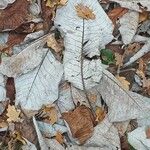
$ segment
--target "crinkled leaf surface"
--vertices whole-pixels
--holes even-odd
[[[115,122],[124,121],[137,118],[142,118],[148,116],[149,116],[150,110],[150,98],[144,97],[136,93],[127,91],[122,88],[118,80],[110,73],[106,70],[104,71],[103,72],[103,76],[102,78],[99,86],[98,89],[107,105],[108,105],[108,117],[111,122]]]
[[[9,77],[15,77],[28,72],[29,71],[30,71],[40,64],[45,53],[45,50],[44,52],[43,47],[46,42],[47,36],[44,36],[39,39],[35,41],[30,44],[23,50],[19,53],[14,55],[11,57],[4,57],[0,66],[0,72],[3,74],[8,76]]]
[[[4,77],[1,73],[0,75],[0,101],[2,101],[6,100],[6,92],[4,80]]]
[[[16,1],[14,0],[1,0],[0,3],[0,9],[4,9],[9,5],[7,4],[12,4],[12,3]]]
[[[111,0],[111,1],[119,3],[121,6],[129,9],[137,11],[142,12],[143,9],[145,8],[146,11],[150,11],[150,1],[148,0]]]
[[[123,15],[120,19],[120,28],[119,28],[122,38],[122,40],[125,45],[130,43],[132,40],[137,30],[138,26],[139,17],[139,13],[134,11],[128,11],[127,13]]]
[[[112,23],[102,8],[96,0],[90,0],[84,1],[84,5],[89,7],[89,8],[93,10],[93,12],[96,16],[95,20],[84,20],[78,17],[77,14],[75,7],[78,4],[83,2],[80,0],[75,1],[73,0],[69,0],[66,6],[61,8],[57,10],[56,15],[55,21],[55,25],[61,32],[64,37],[65,50],[64,57],[64,67],[65,79],[72,83],[76,87],[83,89],[83,87],[81,77],[82,76],[81,69],[81,62],[82,57],[86,55],[89,57],[96,56],[94,55],[99,55],[99,48],[104,48],[105,45],[111,41],[113,37],[112,34],[113,27]],[[85,84],[86,88],[88,89],[96,85],[100,80],[102,72],[102,69],[100,60],[92,60],[84,59],[83,64],[83,77]],[[82,52],[83,49],[83,54]]]
[[[38,67],[32,71],[20,76],[16,78],[15,77],[16,95],[16,104],[21,104],[21,106],[25,109],[37,110],[41,108],[43,106],[41,105],[52,104],[58,97],[58,86],[61,79],[62,78],[63,70],[62,64],[58,62],[48,48],[47,51],[43,59]]]

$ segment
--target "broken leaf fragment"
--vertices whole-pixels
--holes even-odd
[[[103,121],[104,117],[105,119],[106,113],[106,112],[103,107],[96,107],[96,112],[95,110],[96,118],[96,122],[101,123],[99,122]]]
[[[51,7],[49,8],[54,8],[56,6],[60,6],[58,5],[62,6],[66,5],[66,4],[68,0],[43,0],[46,1],[46,6]]]
[[[63,135],[59,132],[57,132],[55,138],[60,144],[63,144],[64,143],[64,139]]]
[[[94,121],[95,119],[90,109],[87,107],[83,105],[82,105],[78,107],[72,111],[66,112],[62,114],[63,119],[66,121],[69,126],[73,137],[78,139],[78,142],[79,140],[80,144],[82,144],[88,139],[91,137],[94,130]]]
[[[94,13],[92,12],[94,11],[87,6],[82,5],[84,4],[79,4],[75,6],[78,17],[82,18],[83,19],[89,20],[90,19],[94,20],[96,18]]]
[[[7,112],[7,114],[6,114],[8,118],[7,121],[9,122],[13,122],[11,121],[15,122],[19,122],[20,120],[19,116],[21,111],[16,109],[15,106],[11,105],[8,105]]]
[[[125,90],[129,90],[130,83],[125,79],[127,78],[120,76],[115,77],[118,79],[122,86]]]

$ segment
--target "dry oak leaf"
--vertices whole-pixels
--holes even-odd
[[[58,118],[58,114],[56,108],[53,106],[46,106],[43,111],[44,114],[45,112],[45,116],[48,116],[46,120],[45,121],[53,125],[53,124],[57,122]]]
[[[115,58],[117,67],[118,66],[123,66],[123,56],[118,53],[115,53]]]
[[[90,20],[90,19],[94,20],[96,16],[95,15],[93,12],[94,11],[89,8],[89,7],[82,5],[84,4],[79,4],[75,6],[78,17],[82,18],[83,19]]]
[[[6,8],[6,9],[0,11],[0,31],[8,29],[13,30],[15,29],[27,21],[28,13],[28,7],[30,3],[29,1],[25,0],[17,0],[12,4],[11,5],[11,6]]]
[[[111,20],[112,20],[113,24],[116,24],[116,21],[126,13],[128,12],[128,9],[121,7],[117,7],[112,10],[108,12],[108,15]]]
[[[15,122],[19,122],[20,120],[19,116],[21,111],[16,109],[14,105],[8,105],[7,112],[6,116],[8,117],[7,121],[9,122],[13,122],[11,121]]]
[[[99,122],[103,121],[104,117],[105,119],[106,113],[106,112],[103,107],[96,107],[96,112],[95,110],[96,118],[96,122],[101,123]]]
[[[65,143],[64,142],[64,138],[63,135],[59,132],[57,132],[55,136],[55,139],[61,144]]]
[[[56,35],[52,34],[48,36],[47,39],[47,46],[53,49],[56,53],[60,52],[63,48],[63,44],[62,43],[58,43],[55,38],[55,36]]]
[[[121,84],[123,89],[128,90],[129,90],[130,83],[127,81],[125,77],[120,76],[116,76],[116,77],[119,81]]]
[[[82,105],[78,107],[72,111],[67,112],[63,113],[62,114],[62,118],[66,121],[69,126],[73,137],[78,139],[78,142],[79,140],[80,144],[82,144],[88,139],[92,136],[94,129],[95,118],[92,113],[90,109],[90,108],[87,107],[83,105]]]

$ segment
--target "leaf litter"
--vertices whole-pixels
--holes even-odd
[[[63,0],[59,1],[43,0],[32,1],[24,0],[4,0],[0,2],[0,55],[1,59],[0,64],[0,137],[1,143],[0,148],[7,149],[20,148],[28,150],[31,149],[35,150],[38,149],[44,150],[51,149],[57,150],[100,149],[104,150],[113,149],[127,149],[131,146],[136,149],[140,149],[144,150],[149,149],[149,129],[150,93],[149,40],[150,33],[149,28],[149,14],[150,4],[148,0],[117,0],[105,1],[89,0],[85,1]],[[135,119],[137,124],[133,126]]]

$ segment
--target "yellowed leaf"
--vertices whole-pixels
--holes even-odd
[[[120,82],[122,86],[125,90],[129,90],[130,83],[127,81],[125,77],[120,76],[116,76],[116,77]]]
[[[53,125],[53,124],[57,122],[58,118],[57,111],[55,107],[53,106],[48,106],[44,108],[43,113],[44,111],[47,117],[48,115],[48,119],[47,122],[48,122]]]
[[[19,141],[24,145],[26,144],[26,143],[25,139],[21,136],[20,132],[16,131],[13,133],[13,138]]]
[[[96,107],[96,113],[95,111],[96,117],[96,122],[100,123],[105,117],[106,116],[106,112],[103,107]]]
[[[60,52],[63,48],[63,43],[62,45],[63,41],[62,43],[58,43],[55,38],[55,36],[56,35],[52,34],[48,36],[47,41],[47,46],[53,49],[56,53]]]
[[[59,132],[57,132],[55,138],[60,144],[63,144],[64,143],[64,139],[63,135]]]
[[[49,8],[54,8],[56,6],[62,6],[66,5],[66,4],[68,0],[43,0],[46,1],[46,6],[51,7]]]
[[[89,7],[82,5],[84,4],[79,4],[75,6],[78,17],[82,18],[83,19],[89,20],[90,19],[94,20],[96,18],[94,12],[93,14],[93,9],[92,11]]]
[[[6,114],[8,118],[7,121],[10,122],[19,122],[21,119],[19,117],[21,111],[16,109],[14,105],[8,105],[7,112],[7,114]]]
[[[123,66],[123,56],[118,53],[115,53],[115,58],[117,67],[118,66]]]
[[[145,11],[144,10],[141,14],[140,12],[139,18],[139,22],[143,22],[149,19],[149,12]]]
[[[87,97],[91,100],[90,101],[95,103],[97,99],[97,95],[92,93],[91,93],[87,95],[89,96]]]

